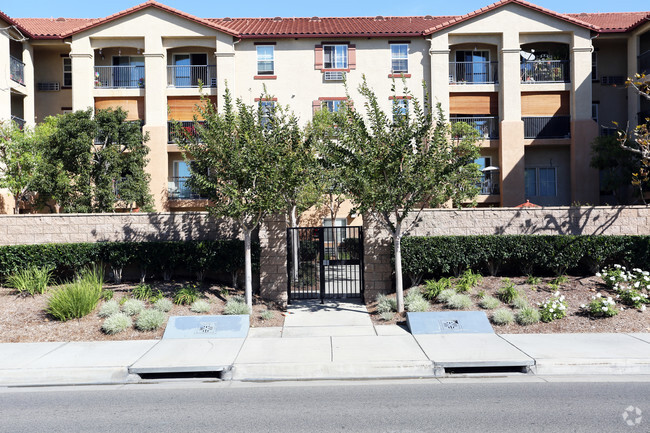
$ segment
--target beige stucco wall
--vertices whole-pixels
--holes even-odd
[[[594,39],[594,47],[597,48],[597,67],[598,73],[597,80],[592,83],[592,96],[594,102],[599,102],[598,107],[598,124],[602,127],[615,127],[612,122],[617,122],[621,125],[625,125],[627,117],[627,89],[623,86],[602,85],[599,79],[603,76],[620,76],[627,77],[627,42],[625,38],[610,39],[600,38]]]
[[[35,44],[34,51],[34,68],[35,82],[58,82],[61,88],[61,91],[36,91],[35,106],[36,123],[44,121],[46,117],[61,114],[64,108],[72,108],[72,88],[63,88],[64,81],[63,76],[63,59],[61,55],[69,53],[69,46],[62,43]]]

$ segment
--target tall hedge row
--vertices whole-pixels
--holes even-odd
[[[23,245],[17,246],[0,246],[0,280],[19,269],[32,265],[53,267],[55,277],[68,278],[76,271],[86,266],[98,263],[103,263],[113,268],[119,268],[134,265],[145,268],[151,273],[161,275],[166,271],[172,272],[176,269],[183,269],[190,272],[211,271],[230,273],[244,268],[244,243],[239,240],[217,240],[219,241],[167,242],[113,242]],[[259,269],[259,243],[253,243],[253,270]]]
[[[402,241],[402,264],[404,274],[416,281],[424,277],[438,277],[443,275],[456,274],[468,269],[485,274],[540,275],[557,275],[567,273],[579,275],[595,273],[599,269],[608,264],[620,263],[632,267],[647,268],[650,263],[650,236],[577,236],[559,235],[555,236],[525,235],[479,235],[467,236],[405,237]]]

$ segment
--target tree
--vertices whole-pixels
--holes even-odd
[[[196,136],[185,133],[185,139],[179,144],[186,152],[191,175],[188,181],[190,188],[208,195],[211,200],[207,210],[214,216],[232,218],[238,222],[244,234],[245,256],[245,295],[248,308],[252,308],[251,236],[253,231],[268,214],[285,211],[286,203],[283,193],[282,151],[288,143],[298,143],[302,138],[295,116],[287,114],[282,108],[268,105],[250,106],[239,100],[233,103],[230,91],[225,88],[223,112],[217,112],[212,104],[201,104],[196,108],[204,121],[200,124],[195,117]]]
[[[397,301],[398,312],[404,312],[401,255],[401,238],[410,230],[425,206],[439,206],[451,200],[459,204],[465,198],[476,196],[480,172],[474,160],[478,155],[478,149],[474,144],[477,139],[477,132],[467,125],[462,125],[453,134],[439,107],[433,114],[426,99],[423,106],[407,89],[399,96],[393,85],[392,113],[387,114],[381,109],[376,95],[364,80],[358,89],[364,100],[365,116],[352,108],[352,100],[339,112],[330,114],[334,132],[325,140],[322,149],[324,158],[343,168],[342,182],[346,193],[353,202],[355,210],[380,224],[390,232],[394,245]],[[411,223],[405,224],[406,219],[414,210],[416,214]]]
[[[599,136],[594,141],[592,145],[592,156],[590,166],[597,169],[601,172],[601,188],[607,191],[611,191],[615,199],[617,204],[629,204],[630,200],[630,188],[633,178],[632,174],[638,170],[639,166],[639,160],[633,153],[626,150],[619,145],[618,137],[614,136]]]

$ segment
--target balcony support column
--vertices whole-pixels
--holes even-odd
[[[216,48],[214,53],[216,66],[215,68],[217,80],[217,108],[220,112],[224,106],[224,99],[223,97],[226,87],[230,90],[233,100],[242,95],[237,86],[235,68],[235,44],[232,37],[220,32],[215,41]],[[249,101],[251,104],[253,101]]]
[[[450,109],[449,94],[449,39],[448,34],[444,33],[438,35],[434,35],[431,39],[429,52],[431,59],[431,101],[433,105],[440,104],[442,110],[444,115],[449,119],[449,107]],[[440,67],[443,65],[448,65],[445,67]]]
[[[23,52],[24,72],[25,92],[26,96],[23,100],[23,113],[26,124],[31,127],[35,127],[35,100],[34,96],[35,88],[34,67],[33,56],[33,49],[30,43],[26,42],[23,42]]]
[[[90,44],[90,40],[88,37],[75,40],[71,43],[71,50],[70,54],[72,65],[72,80],[73,84],[72,91],[72,107],[74,111],[81,110],[85,110],[89,108],[94,108],[94,98],[93,94],[94,84],[94,57],[93,50]]]
[[[633,34],[628,37],[627,44],[627,78],[634,78],[635,74],[639,73],[638,57],[639,53],[639,38],[638,34]],[[638,114],[641,110],[640,97],[632,87],[628,87],[627,92],[627,118],[629,123],[628,126],[629,130],[633,130],[643,119],[638,119]]]

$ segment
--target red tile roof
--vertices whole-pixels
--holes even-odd
[[[584,22],[586,22],[599,27],[599,31],[604,33],[611,32],[625,32],[631,30],[644,22],[648,21],[650,17],[650,12],[617,12],[613,13],[590,13],[566,14],[566,15]]]
[[[16,18],[15,20],[19,26],[27,30],[34,38],[41,39],[57,39],[61,38],[61,35],[67,34],[76,29],[87,25],[96,20],[94,19],[62,18]]]

